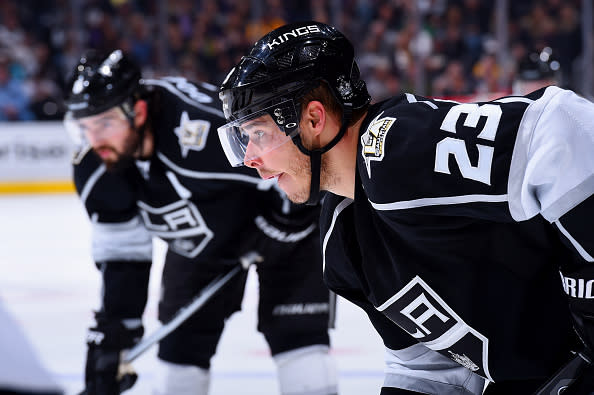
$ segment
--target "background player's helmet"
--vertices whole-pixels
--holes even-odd
[[[517,74],[512,87],[513,93],[518,94],[526,94],[545,86],[552,85],[556,85],[560,84],[561,69],[560,64],[553,55],[551,48],[545,47],[542,51],[529,53],[526,57],[519,62]]]
[[[287,136],[295,137],[298,133],[298,127],[301,110],[299,101],[305,94],[318,86],[324,80],[341,107],[350,114],[352,110],[363,108],[371,101],[364,81],[360,79],[359,69],[354,59],[353,46],[345,36],[334,28],[322,23],[309,21],[289,24],[272,31],[256,42],[249,53],[230,72],[221,86],[220,95],[223,105],[223,110],[230,123],[219,129],[219,134],[228,157],[233,165],[241,165],[247,142],[240,136],[239,125],[243,119],[269,114]]]
[[[81,57],[67,86],[68,92],[65,102],[67,109],[67,115],[75,119],[98,114],[116,106],[120,106],[131,98],[138,88],[141,75],[140,68],[120,50],[115,50],[105,57],[94,51],[90,51]],[[122,108],[128,117],[132,108]]]

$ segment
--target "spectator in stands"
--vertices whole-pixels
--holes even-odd
[[[0,121],[13,121],[30,120],[34,119],[33,115],[29,108],[29,99],[26,95],[22,81],[14,77],[11,73],[10,66],[11,60],[6,56],[0,55]]]
[[[350,39],[359,37],[357,52],[363,56],[389,58],[390,73],[383,73],[386,85],[394,81],[392,70],[404,90],[412,89],[420,72],[424,73],[429,96],[444,90],[443,85],[434,87],[431,81],[441,82],[440,77],[452,61],[461,61],[465,69],[463,86],[472,93],[481,93],[498,85],[499,91],[509,91],[513,80],[511,72],[518,67],[514,53],[507,64],[497,64],[501,74],[496,84],[490,73],[480,77],[475,85],[472,71],[484,68],[483,62],[490,62],[485,43],[495,39],[495,2],[475,0],[436,0],[423,2],[408,0],[343,0],[338,8],[333,0],[259,0],[243,2],[234,0],[180,0],[168,2],[153,0],[79,0],[71,8],[69,0],[47,0],[38,6],[33,0],[0,0],[0,48],[7,48],[22,67],[23,78],[33,78],[37,68],[43,67],[56,77],[56,82],[63,90],[63,76],[74,66],[75,54],[86,48],[110,50],[116,47],[126,48],[150,75],[200,73],[209,81],[222,81],[229,69],[262,33],[286,22],[310,19],[337,24]],[[528,0],[510,2],[508,9],[508,29],[510,47],[520,45],[539,51],[548,46],[555,52],[564,74],[563,86],[579,91],[581,78],[576,63],[582,48],[579,14],[581,0]],[[36,40],[45,41],[52,51],[49,64],[40,65],[31,55],[30,48],[37,45]],[[412,48],[419,41],[420,33],[431,35],[431,50],[427,59],[420,59]],[[382,78],[375,67],[362,67],[361,74],[366,80]],[[197,66],[192,68],[187,59],[193,59]],[[30,12],[31,4],[36,4],[36,12]],[[164,37],[160,44],[154,37]],[[374,41],[372,50],[369,40]]]
[[[464,66],[460,60],[452,60],[447,64],[445,71],[434,80],[433,87],[433,95],[441,97],[449,96],[450,97],[467,95],[473,93],[470,80],[466,76],[467,74],[464,69]]]
[[[502,70],[494,54],[488,53],[484,53],[472,69],[472,75],[475,80],[475,93],[490,93],[503,92],[506,90],[498,84],[502,74]]]

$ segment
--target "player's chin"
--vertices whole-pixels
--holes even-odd
[[[102,160],[106,167],[106,170],[110,172],[119,172],[126,171],[131,168],[135,166],[135,160],[132,156],[124,155],[117,155],[113,158],[106,159]]]
[[[103,159],[103,164],[104,162],[107,171],[116,171],[119,167],[119,161],[116,159]]]
[[[296,179],[292,177],[285,173],[283,173],[278,179],[278,185],[280,189],[284,191],[288,198],[294,203],[300,204],[304,203],[308,200],[309,196],[309,187],[304,187],[298,183]]]

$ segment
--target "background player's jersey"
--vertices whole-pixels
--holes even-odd
[[[323,209],[322,222],[325,280],[331,289],[362,307],[367,312],[388,348],[397,351],[419,342],[493,381],[548,377],[568,358],[568,351],[574,341],[567,304],[559,278],[558,267],[584,263],[587,256],[569,248],[562,235],[551,224],[593,193],[586,170],[572,158],[564,156],[563,144],[569,144],[558,131],[561,125],[582,128],[592,135],[594,123],[590,118],[587,126],[574,124],[565,119],[550,119],[550,127],[543,126],[543,118],[563,118],[564,106],[591,108],[570,92],[548,87],[527,97],[507,97],[489,103],[467,104],[435,100],[406,94],[372,106],[361,128],[354,200],[328,195]],[[587,165],[591,175],[594,166]]]
[[[181,77],[143,80],[144,87],[149,91],[149,107],[150,127],[155,137],[155,153],[149,160],[136,162],[136,166],[124,171],[108,172],[98,156],[91,150],[78,156],[74,168],[75,184],[93,222],[93,255],[96,262],[120,260],[151,260],[151,236],[157,236],[168,242],[170,250],[189,258],[222,259],[235,259],[239,256],[240,235],[248,235],[254,225],[254,218],[264,210],[281,210],[286,204],[270,183],[266,185],[253,170],[246,168],[233,168],[229,166],[216,135],[216,129],[225,122],[219,103],[216,87],[206,84],[192,84]],[[313,220],[314,212],[302,220]]]

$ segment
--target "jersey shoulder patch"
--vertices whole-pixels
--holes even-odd
[[[385,141],[388,133],[396,121],[396,117],[385,115],[385,111],[382,111],[370,121],[365,132],[361,136],[360,140],[362,148],[361,153],[367,172],[369,178],[371,178],[371,162],[380,162],[384,159],[385,151]]]
[[[198,151],[202,151],[206,144],[211,125],[210,121],[205,119],[190,119],[187,111],[183,111],[180,118],[178,126],[174,128],[174,133],[177,135],[182,155],[185,158],[190,150]]]
[[[422,172],[433,171],[432,159],[434,148],[434,142],[431,136],[437,114],[434,109],[420,104],[410,104],[401,96],[371,107],[366,120],[362,126],[358,159],[359,175],[367,192],[373,194],[374,190],[382,189],[386,186],[399,184],[403,181],[411,179],[419,180]]]

